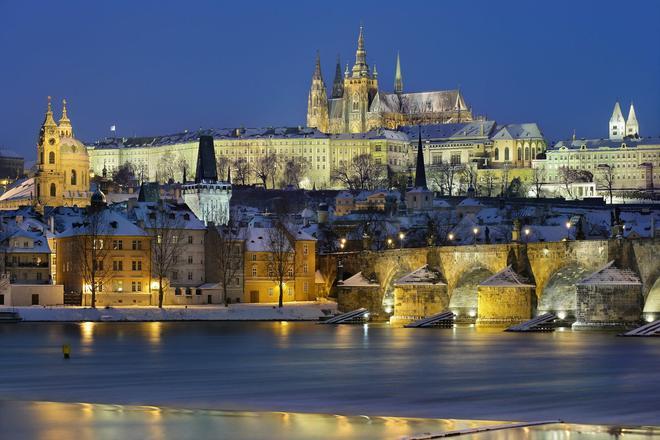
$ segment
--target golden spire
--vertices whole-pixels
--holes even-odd
[[[51,96],[48,96],[48,101],[47,110],[45,118],[43,125],[46,126],[57,126],[53,118],[53,115],[51,103]]]
[[[62,99],[62,116],[59,121],[60,135],[64,137],[72,137],[72,128],[71,123],[68,117],[66,105],[67,103],[66,99]]]

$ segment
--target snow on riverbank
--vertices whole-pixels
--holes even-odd
[[[313,320],[336,313],[336,303],[328,301],[321,302],[295,302],[285,303],[283,308],[278,308],[276,304],[233,304],[226,307],[218,305],[198,306],[166,306],[162,309],[155,307],[118,307],[93,309],[85,307],[43,307],[39,306],[23,307],[0,308],[0,311],[13,311],[18,312],[24,321],[68,321],[72,322],[89,321],[176,321],[195,320],[218,321],[277,321],[284,320],[288,321]]]

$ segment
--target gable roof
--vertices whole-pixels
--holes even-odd
[[[377,283],[373,283],[362,274],[362,272],[359,272],[354,275],[343,281],[339,286],[346,287],[370,287],[372,288],[381,286]]]
[[[641,285],[640,280],[636,273],[629,269],[621,269],[614,266],[614,259],[600,269],[584,278],[576,283],[578,285]]]
[[[426,264],[394,281],[394,286],[413,285],[419,285],[436,286],[447,285],[442,281],[440,272],[434,269],[432,269]]]
[[[511,264],[504,269],[498,272],[489,278],[480,283],[479,286],[488,286],[511,287],[536,287],[532,284],[526,278],[518,274],[513,270]]]

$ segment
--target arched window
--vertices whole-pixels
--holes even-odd
[[[52,197],[56,197],[56,187],[55,183],[51,183],[50,188],[50,196]]]
[[[522,148],[520,147],[518,147],[517,156],[518,161],[522,161]]]
[[[55,153],[51,151],[49,154],[49,162],[50,164],[54,164],[55,162]]]
[[[498,161],[499,161],[500,157],[499,159],[499,148],[495,148],[495,160]]]
[[[77,183],[77,179],[76,170],[71,170],[71,177],[70,179],[71,185],[76,185]]]
[[[510,159],[509,149],[507,146],[504,151],[504,159],[505,161],[509,161]]]
[[[534,148],[536,147],[532,148],[532,159],[536,159],[536,148]]]
[[[529,147],[526,147],[525,150],[525,160],[529,160],[530,159],[529,154],[530,154],[530,150]]]

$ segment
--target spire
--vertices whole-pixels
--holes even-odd
[[[400,63],[400,59],[399,52],[397,52],[396,66],[395,77],[394,89],[395,93],[399,94],[403,92],[403,83]]]
[[[332,98],[342,98],[344,89],[343,85],[343,81],[341,65],[340,61],[340,57],[341,56],[337,55],[337,61],[335,75],[333,83],[332,94]]]
[[[214,140],[212,136],[206,135],[201,135],[199,138],[199,145],[195,179],[195,183],[201,183],[205,182],[210,183],[216,183],[218,179],[215,154],[214,149]]]
[[[626,136],[639,136],[639,125],[637,120],[635,111],[633,103],[631,101],[628,117],[626,121]]]
[[[619,102],[617,101],[615,104],[609,123],[609,135],[610,139],[615,140],[621,140],[625,135],[626,130],[625,125],[625,121],[622,114]]]
[[[419,137],[418,146],[416,167],[415,178],[415,187],[427,189],[427,184],[424,161],[422,140],[421,133],[421,125],[417,127],[419,127]]]
[[[51,103],[51,96],[48,96],[48,99],[47,110],[43,126],[57,126],[57,125],[53,117],[53,115]]]
[[[321,69],[320,58],[320,54],[318,50],[317,51],[315,69],[313,76],[313,80],[319,80],[323,81]]]
[[[231,183],[231,168],[232,167],[228,166],[227,173],[227,182],[230,183]]]
[[[358,46],[356,52],[356,61],[353,67],[352,72],[354,78],[358,77],[367,76],[369,75],[369,68],[366,62],[366,53],[364,41],[363,31],[363,27],[361,24],[360,28],[358,40]]]
[[[60,135],[64,137],[73,137],[71,122],[68,117],[66,105],[67,103],[66,99],[62,99],[62,116],[59,122]]]
[[[372,77],[375,79],[377,79],[378,74],[377,71],[376,66],[374,63]]]

